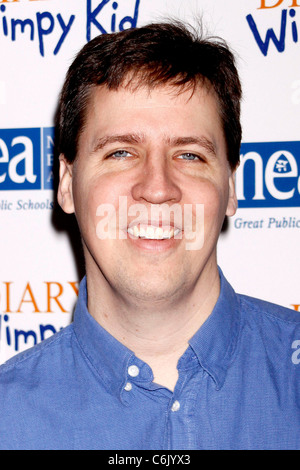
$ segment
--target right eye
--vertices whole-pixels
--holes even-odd
[[[129,152],[125,150],[118,150],[108,155],[107,158],[122,159],[129,157],[132,157],[132,154]]]

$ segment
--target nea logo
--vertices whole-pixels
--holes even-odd
[[[295,207],[300,205],[300,142],[274,142],[270,143],[248,143],[242,144],[241,149],[240,165],[236,177],[236,189],[239,202],[239,207],[243,208],[252,207]]]
[[[0,190],[28,190],[53,189],[53,175],[52,171],[53,161],[53,149],[54,145],[53,138],[55,129],[51,128],[5,129],[0,130]]]

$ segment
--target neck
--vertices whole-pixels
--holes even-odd
[[[220,289],[218,272],[216,268],[206,279],[199,280],[195,286],[173,299],[154,301],[128,298],[118,295],[102,282],[87,274],[88,302],[88,309],[92,316],[112,335],[151,367],[154,375],[154,381],[173,390],[178,377],[177,362],[187,348],[189,340],[201,326],[210,314],[218,298]]]

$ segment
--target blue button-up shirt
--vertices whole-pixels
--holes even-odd
[[[189,346],[178,362],[179,377],[174,392],[154,383],[151,368],[101,327],[88,312],[86,304],[86,280],[82,280],[73,323],[37,346],[14,357],[0,368],[0,449],[152,449],[156,450],[179,449],[300,449],[300,315],[296,312],[245,296],[237,295],[220,272],[221,280],[221,293],[213,312],[189,342]]]

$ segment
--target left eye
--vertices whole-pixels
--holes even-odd
[[[184,153],[180,155],[179,158],[182,159],[193,161],[196,160],[203,160],[198,155],[191,153]]]

